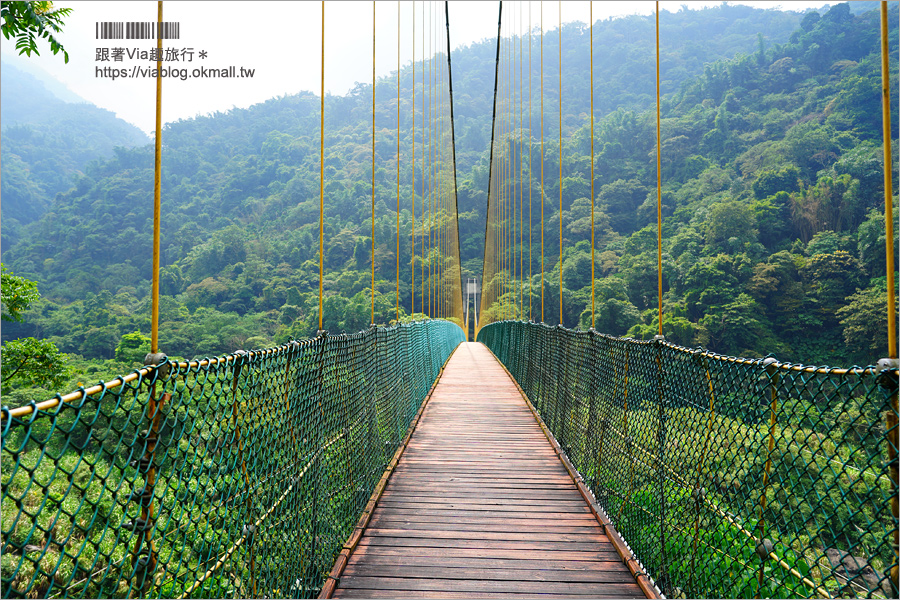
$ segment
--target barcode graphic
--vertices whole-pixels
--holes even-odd
[[[96,32],[96,39],[157,39],[157,22],[97,22],[95,26]],[[161,22],[160,26],[161,38],[166,39],[180,39],[180,22]]]

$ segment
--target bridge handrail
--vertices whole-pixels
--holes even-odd
[[[494,352],[520,384],[617,529],[660,588],[668,597],[896,597],[897,558],[890,545],[898,526],[889,506],[899,490],[890,470],[892,395],[897,393],[898,371],[877,366],[836,368],[725,356],[660,340],[643,341],[522,321],[502,321],[483,326],[477,338]]]
[[[314,597],[443,363],[464,337],[461,328],[447,320],[427,320],[333,336],[326,334],[272,348],[192,361],[165,361],[113,380],[23,407],[2,407],[2,595],[41,597],[259,597]]]

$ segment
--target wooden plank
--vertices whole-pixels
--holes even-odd
[[[553,582],[551,586],[544,582],[504,581],[482,580],[393,578],[387,577],[341,577],[340,589],[362,589],[438,591],[466,592],[480,595],[486,592],[502,592],[533,595],[548,591],[597,598],[642,598],[643,595],[635,583],[621,583]]]
[[[419,523],[404,521],[381,521],[369,525],[370,529],[389,530],[403,530],[411,532],[418,530],[427,532],[443,531],[497,533],[511,532],[522,533],[545,533],[557,536],[565,534],[596,533],[596,525],[583,523],[574,525],[567,525],[555,523],[524,525],[512,525],[508,523],[465,523],[453,522],[439,523],[433,522]]]
[[[545,568],[517,569],[495,567],[491,568],[430,566],[421,568],[413,568],[408,565],[389,565],[364,563],[348,565],[342,577],[367,577],[433,579],[458,580],[484,580],[518,582],[540,582],[555,583],[559,582],[584,583],[626,583],[635,581],[623,564],[621,570],[605,569],[591,569],[569,570]]]
[[[615,550],[610,542],[551,542],[535,540],[496,540],[474,539],[438,539],[427,537],[416,537],[398,538],[364,535],[360,542],[362,544],[387,546],[400,548],[407,547],[467,548],[472,549],[506,549],[586,551]]]
[[[600,532],[599,527],[593,533],[572,533],[558,534],[554,532],[542,533],[465,531],[419,530],[371,528],[365,534],[374,537],[409,538],[423,538],[449,540],[461,539],[468,540],[501,540],[524,541],[573,542],[585,543],[592,542],[607,542],[608,538]]]
[[[557,525],[568,526],[594,527],[597,521],[590,515],[569,515],[554,513],[547,513],[548,518],[530,518],[510,519],[503,517],[488,516],[472,517],[468,516],[432,515],[400,515],[393,511],[389,513],[380,512],[374,513],[369,526],[392,528],[389,524],[394,522],[403,527],[413,525],[433,523],[440,524],[467,524],[502,525],[507,524],[512,528],[535,526],[541,526],[545,527]]]
[[[430,567],[476,569],[514,569],[537,570],[545,569],[560,570],[593,571],[597,570],[597,560],[553,560],[526,558],[517,559],[481,558],[476,557],[454,558],[443,556],[421,556],[372,554],[366,557],[364,564],[369,566],[374,565],[398,567]],[[605,562],[609,563],[603,568],[613,571],[628,573],[617,554],[610,554]],[[358,558],[350,564],[356,564],[360,562]]]
[[[572,564],[583,561],[594,562],[608,562],[613,559],[621,561],[614,549],[586,551],[571,550],[515,549],[507,547],[493,548],[465,548],[409,546],[403,547],[394,547],[366,543],[358,545],[350,561],[369,559],[376,557],[404,557],[409,558],[418,557],[451,560],[455,558],[478,558],[494,560],[559,560]]]
[[[390,599],[394,598],[401,599],[411,598],[440,600],[445,599],[473,599],[473,594],[469,592],[425,591],[421,590],[384,590],[362,589],[339,589],[334,593],[333,598],[386,598]],[[522,594],[511,592],[480,592],[476,597],[487,599],[522,599]],[[539,600],[574,600],[586,598],[584,596],[560,594],[529,594],[529,597]]]
[[[448,598],[533,596],[538,598],[643,597],[640,589],[541,429],[515,385],[489,352],[480,344],[464,344],[451,357],[406,448],[370,518],[369,523],[337,581],[334,597]]]

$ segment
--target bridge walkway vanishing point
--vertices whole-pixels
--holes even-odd
[[[425,597],[439,598],[539,596],[543,598],[612,597],[646,597],[559,456],[557,446],[549,441],[520,390],[491,352],[480,343],[461,343],[448,362],[401,457],[371,515],[370,521],[337,580],[334,598]]]

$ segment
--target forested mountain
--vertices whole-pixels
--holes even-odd
[[[885,351],[883,201],[878,13],[840,4],[826,11],[801,14],[731,5],[662,15],[664,329],[669,340],[728,353],[821,363],[873,362]],[[170,124],[164,129],[163,177],[161,346],[172,356],[208,355],[314,334],[318,269],[318,97],[304,92],[243,109]],[[4,326],[3,336],[36,335],[50,338],[64,351],[111,359],[124,334],[149,333],[153,147],[118,148],[109,160],[92,163],[3,256],[14,272],[38,281],[44,297],[20,324]],[[652,18],[628,17],[595,25],[596,161],[598,331],[642,337],[655,333],[656,280],[654,56]],[[563,27],[563,210],[560,216],[556,117],[560,99],[554,85],[545,86],[546,314],[557,312],[558,230],[561,217],[565,250],[561,261],[565,326],[590,326],[590,188],[587,27],[575,24]],[[370,86],[360,85],[347,96],[326,98],[326,329],[354,331],[369,325]],[[488,41],[453,52],[453,65],[459,171],[460,232],[465,276],[481,276],[495,45]],[[385,77],[377,85],[376,212],[377,321],[393,319],[396,182],[396,82]],[[412,70],[401,71],[401,182],[403,189],[402,240],[409,240],[411,226]],[[533,213],[540,211],[539,114],[533,111],[532,156]],[[545,34],[543,75],[548,83],[558,81],[557,31]],[[401,246],[401,304],[410,313],[409,241]],[[891,9],[892,73],[897,73],[897,5]],[[538,38],[533,36],[534,111],[538,111]],[[4,131],[4,201],[9,172]],[[424,148],[418,105],[416,147]],[[417,76],[417,105],[422,101],[421,64]]]
[[[0,151],[3,166],[2,189],[3,250],[10,248],[17,241],[21,227],[39,218],[50,206],[56,194],[69,190],[90,161],[109,158],[116,146],[130,147],[146,145],[148,137],[136,127],[118,118],[111,112],[87,103],[75,103],[62,100],[35,77],[10,63],[3,61],[2,66],[2,85],[0,89],[0,123],[2,127]],[[70,91],[67,97],[74,98]]]

